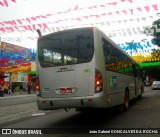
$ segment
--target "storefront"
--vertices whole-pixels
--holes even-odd
[[[22,86],[23,87],[23,91],[26,91],[28,82],[28,75],[23,74],[19,72],[20,73],[12,73],[11,75],[11,79],[10,84],[11,82],[12,89],[14,89],[14,91],[20,91],[20,87]]]
[[[35,83],[34,81],[36,73],[36,65],[35,60],[36,54],[35,50],[29,49],[30,48],[25,48],[20,46],[0,41],[0,76],[2,76],[0,79],[0,83],[4,88],[8,90],[10,86],[13,89],[15,89],[11,91],[20,91],[20,87],[23,87],[23,90],[26,91],[27,84],[28,85],[30,85],[34,92]]]

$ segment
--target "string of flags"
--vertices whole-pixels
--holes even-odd
[[[2,41],[8,41],[12,42],[15,41],[20,42],[26,39],[33,40],[37,40],[37,36],[24,36],[26,37],[18,36],[5,36],[5,34],[13,34],[18,32],[20,35],[27,32],[36,32],[37,29],[40,29],[43,34],[55,32],[79,26],[101,26],[99,27],[107,26],[106,33],[109,37],[114,37],[123,36],[123,37],[135,35],[144,34],[150,35],[160,31],[160,23],[157,24],[150,27],[150,25],[145,23],[149,20],[154,20],[154,14],[159,13],[160,5],[156,0],[152,0],[149,5],[149,0],[140,0],[147,4],[139,5],[135,6],[136,0],[116,0],[112,2],[105,1],[98,4],[83,7],[77,4],[72,7],[70,7],[66,10],[59,11],[55,13],[51,13],[17,19],[6,21],[0,21],[0,36],[2,33]],[[5,42],[1,42],[0,57],[0,70],[4,71],[13,72],[23,72],[31,70],[31,62],[35,61],[36,50],[32,49],[22,48],[16,45],[10,44]],[[148,41],[144,42],[122,43],[118,44],[119,46],[136,60],[141,63],[149,62],[153,62],[160,61],[160,49],[154,45],[153,41]],[[19,6],[19,0],[0,0],[0,7],[8,9],[12,6]],[[120,3],[122,5],[127,4],[127,7],[119,8]],[[130,26],[124,25],[129,23],[133,23]],[[136,18],[135,15],[139,15]]]
[[[93,19],[94,18],[102,19],[106,17],[113,18],[112,16],[122,15],[125,16],[129,15],[133,15],[138,12],[139,13],[144,13],[144,15],[151,13],[154,11],[156,12],[159,11],[159,5],[155,3],[155,4],[150,5],[146,6],[139,6],[135,8],[129,9],[124,9],[117,11],[118,10],[112,11],[114,10],[106,12],[106,8],[112,4],[104,3],[105,4],[90,6],[91,7],[81,8],[77,5],[75,6],[74,11],[75,14],[76,12],[78,13],[72,16],[74,17],[67,18],[65,17],[71,13],[69,12],[73,12],[71,9],[66,11],[58,12],[54,14],[50,14],[40,15],[32,17],[8,21],[0,22],[0,32],[6,33],[5,32],[9,33],[17,31],[34,31],[38,29],[48,29],[50,25],[51,26],[56,26],[60,24],[64,24],[68,22],[73,22],[75,25],[78,20],[78,22],[82,22],[88,20],[88,21]],[[86,9],[89,10],[84,16],[79,16],[79,13],[83,12],[81,11]],[[99,11],[103,11],[97,13],[97,9],[99,9]],[[66,16],[62,16],[62,14],[66,14]]]
[[[0,2],[0,6],[5,7],[9,7],[9,3],[8,0],[1,0]],[[16,3],[16,0],[10,0],[10,2],[15,3]]]

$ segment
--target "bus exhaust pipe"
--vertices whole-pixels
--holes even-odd
[[[71,108],[64,108],[67,113],[70,109]]]

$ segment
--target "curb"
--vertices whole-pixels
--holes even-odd
[[[37,94],[28,94],[24,95],[20,95],[10,96],[5,97],[5,96],[1,98],[0,97],[0,101],[2,99],[3,100],[4,99],[15,98],[22,97],[33,96],[37,96]]]

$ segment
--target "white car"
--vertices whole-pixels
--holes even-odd
[[[153,81],[152,85],[152,89],[156,89],[160,88],[160,81]]]

